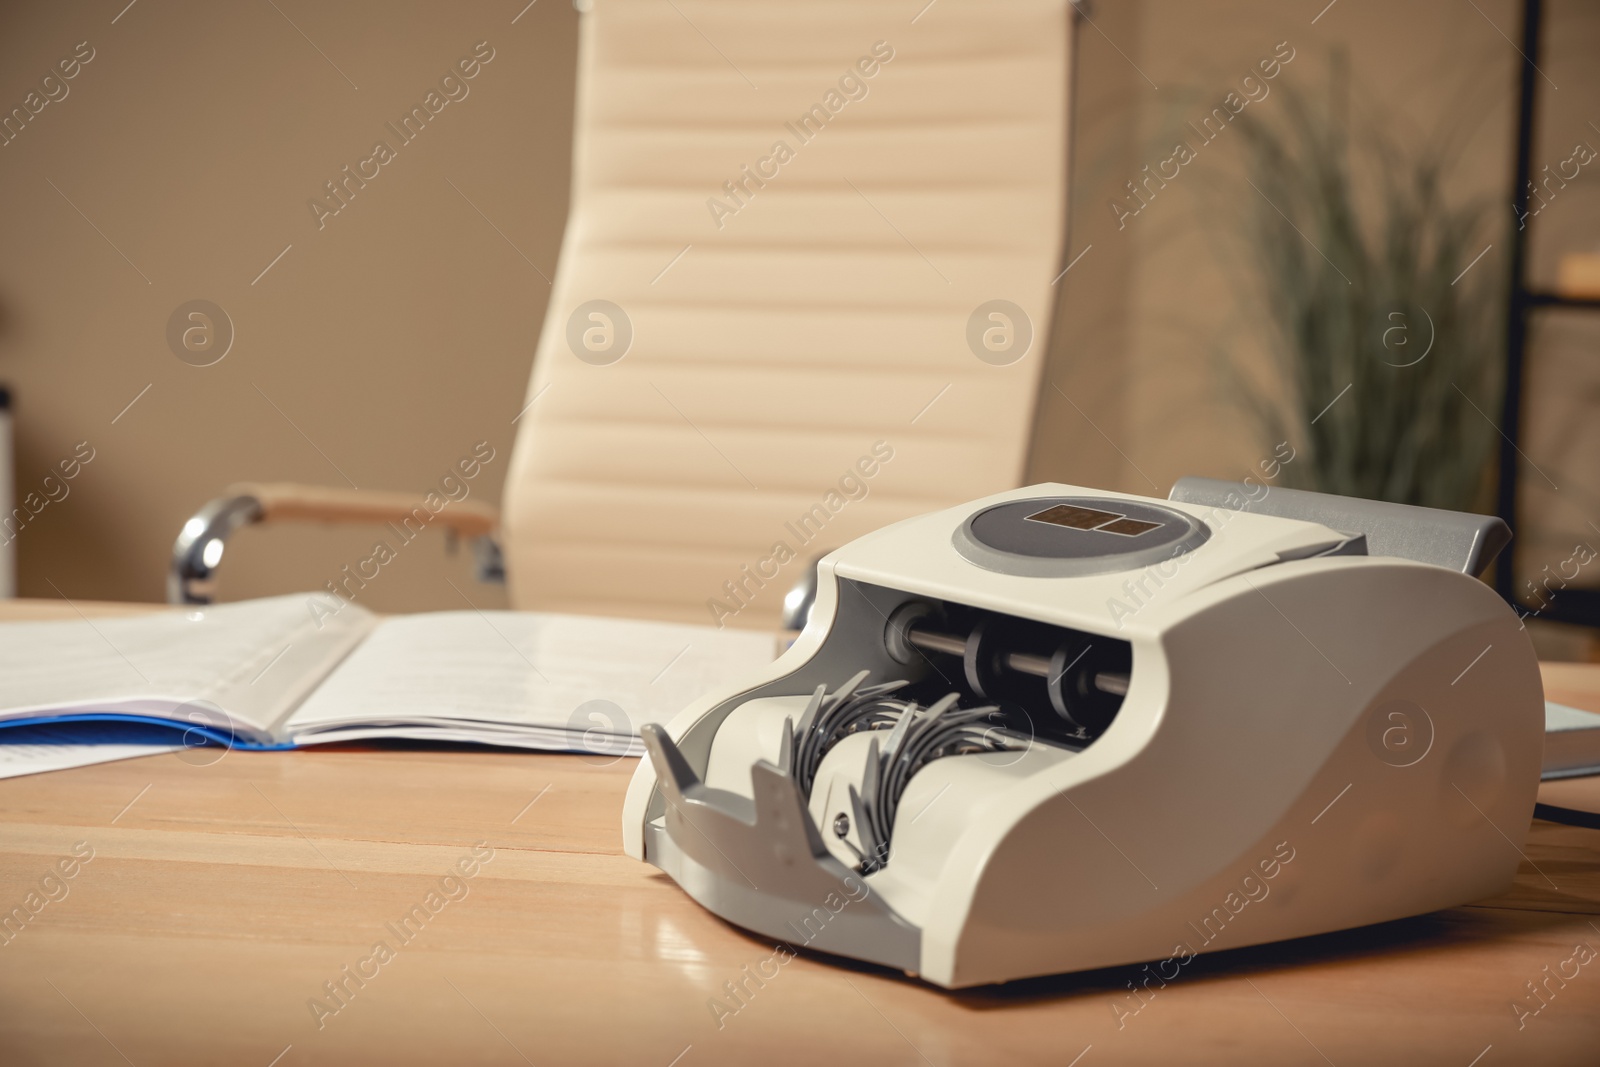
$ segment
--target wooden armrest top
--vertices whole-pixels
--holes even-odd
[[[229,487],[228,494],[251,496],[261,503],[261,521],[309,520],[344,523],[401,523],[415,515],[414,524],[441,525],[469,538],[489,535],[498,522],[498,508],[474,499],[453,500],[437,489],[417,494],[387,491],[348,489],[287,483],[240,483]]]

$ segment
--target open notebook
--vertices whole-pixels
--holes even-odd
[[[638,755],[640,725],[665,721],[701,693],[729,686],[772,660],[777,649],[772,635],[688,625],[539,613],[463,611],[380,618],[354,604],[317,621],[302,594],[127,618],[0,624],[0,727],[49,724],[58,734],[70,725],[128,721],[169,726],[189,745],[203,738],[240,748],[270,749],[367,738],[404,738]]]

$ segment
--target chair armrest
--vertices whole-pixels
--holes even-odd
[[[403,527],[409,519],[414,526],[440,525],[453,535],[477,539],[488,538],[498,522],[498,509],[478,501],[452,501],[435,491],[421,496],[398,492],[348,489],[287,483],[242,483],[230,486],[224,495],[208,502],[185,523],[174,544],[168,582],[168,602],[175,604],[211,604],[217,570],[228,538],[240,526],[269,521],[316,521],[338,523],[392,523]],[[427,506],[428,498],[445,502],[436,511]]]
[[[430,517],[431,524],[447,527],[463,537],[474,538],[489,535],[498,523],[498,508],[475,500],[450,501],[437,491],[430,494],[448,503],[436,513],[426,507],[423,496],[400,492],[347,489],[291,483],[239,483],[226,489],[227,496],[253,498],[260,507],[259,522],[292,521],[317,521],[341,523],[402,523],[420,509]]]

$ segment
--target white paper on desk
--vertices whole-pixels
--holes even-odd
[[[220,710],[241,735],[260,741],[274,740],[274,729],[374,625],[373,615],[354,604],[320,620],[308,607],[309,596],[300,594],[239,603],[171,610],[138,617],[5,623],[0,641],[0,719],[91,712],[174,718],[187,724],[194,705]]]
[[[76,725],[70,730],[41,725],[10,728],[0,732],[0,779],[183,750],[184,744],[172,744],[173,731],[110,723]]]
[[[1542,778],[1546,780],[1600,774],[1600,715],[1590,712],[1546,701],[1546,730],[1544,744]]]
[[[703,694],[730,688],[772,662],[777,648],[771,634],[690,625],[570,615],[462,611],[383,619],[287,720],[285,731],[300,745],[363,736],[398,736],[423,737],[434,731],[439,739],[579,750],[585,733],[601,742],[597,750],[638,754],[639,745],[630,739],[645,722],[663,723]]]

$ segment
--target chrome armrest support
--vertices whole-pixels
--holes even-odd
[[[484,536],[475,539],[473,543],[476,578],[480,583],[491,584],[506,584],[506,574],[502,549],[492,537]]]
[[[215,594],[215,575],[229,537],[240,527],[261,521],[266,516],[262,500],[247,493],[215,498],[205,504],[184,525],[174,544],[168,578],[167,597],[169,603],[177,605],[200,605],[213,603]],[[477,579],[486,583],[505,583],[505,574],[502,553],[497,543],[489,535],[473,538]],[[455,530],[447,529],[453,548]]]
[[[212,602],[215,588],[215,570],[222,557],[226,540],[237,528],[260,520],[262,513],[261,503],[254,496],[241,495],[215,498],[204,505],[185,523],[174,544],[168,580],[167,602],[174,604],[208,604]]]

